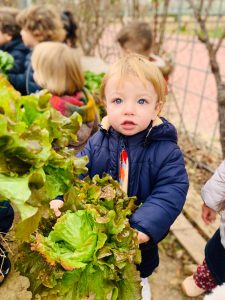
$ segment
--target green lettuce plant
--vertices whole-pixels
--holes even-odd
[[[120,188],[119,183],[114,181],[109,175],[105,175],[100,179],[98,175],[91,179],[80,180],[78,175],[86,172],[87,158],[75,158],[74,153],[69,146],[71,139],[76,141],[76,133],[81,124],[81,118],[76,112],[68,119],[49,106],[49,99],[51,95],[44,91],[37,94],[22,97],[12,87],[4,77],[0,75],[0,200],[7,199],[18,209],[22,221],[16,226],[17,236],[20,242],[16,267],[21,273],[29,278],[34,299],[80,300],[85,299],[108,300],[133,300],[140,299],[140,278],[135,266],[136,263],[141,263],[136,231],[130,228],[128,219],[135,207],[134,198],[128,198]],[[62,210],[62,215],[59,219],[55,218],[49,208],[49,201],[64,193],[64,206]]]
[[[140,255],[136,232],[129,227],[128,217],[135,208],[134,198],[128,198],[121,190],[119,184],[112,179],[108,174],[100,178],[96,175],[92,180],[88,178],[79,182],[70,189],[65,196],[64,212],[58,220],[52,219],[52,223],[44,224],[32,238],[33,242],[29,244],[23,244],[17,264],[20,272],[30,278],[32,294],[43,299],[61,299],[72,300],[91,299],[102,300],[109,299],[134,300],[141,299],[140,292],[140,279],[139,274],[135,267],[135,263],[140,263]]]
[[[85,82],[85,86],[91,93],[94,97],[96,105],[97,106],[100,120],[105,116],[106,116],[106,109],[105,104],[100,97],[100,87],[102,82],[103,76],[104,78],[105,73],[95,73],[91,71],[87,70],[84,73]]]
[[[49,201],[58,195],[67,191],[73,184],[76,180],[79,173],[85,171],[86,159],[75,159],[73,152],[68,146],[71,139],[76,141],[76,132],[80,127],[82,119],[76,112],[68,119],[49,106],[50,93],[44,92],[23,97],[17,92],[13,88],[4,77],[0,75],[0,180],[0,200],[8,199],[16,206],[20,213],[22,223],[17,227],[18,231],[18,236],[22,239],[28,239],[30,233],[35,230],[42,215],[48,209]]]
[[[4,51],[0,50],[0,72],[4,74],[6,74],[6,72],[13,68],[14,63],[14,59],[13,56],[8,53]]]

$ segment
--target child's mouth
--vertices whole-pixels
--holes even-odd
[[[136,124],[132,121],[129,121],[127,120],[125,121],[121,124],[123,128],[129,130],[129,129],[133,129],[134,128]]]
[[[132,121],[125,121],[121,124],[124,125],[134,125],[136,124]]]

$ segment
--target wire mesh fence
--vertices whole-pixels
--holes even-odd
[[[187,0],[180,1],[171,1],[170,3],[166,27],[165,39],[162,48],[168,53],[172,54],[175,66],[174,71],[170,77],[169,82],[169,94],[167,103],[165,108],[163,114],[177,126],[177,128],[188,136],[192,143],[198,145],[203,143],[209,155],[213,152],[221,155],[221,151],[219,131],[217,95],[217,91],[215,79],[211,71],[208,52],[205,46],[198,38],[196,33],[198,29],[197,23]],[[107,27],[102,37],[96,50],[96,54],[100,56],[109,63],[113,62],[119,55],[119,47],[115,41],[116,35],[122,25],[115,22]],[[211,39],[216,41],[225,27],[225,3],[221,0],[209,1],[203,1],[205,7],[211,5],[207,22]],[[225,79],[225,66],[224,62],[225,52],[225,42],[223,42],[217,54],[217,59],[221,70],[222,78]],[[152,22],[153,20],[150,11],[138,19]],[[127,21],[132,20],[132,15],[126,15]],[[158,10],[159,18],[161,15],[161,9]],[[201,1],[193,1],[197,4]]]
[[[181,1],[178,7],[177,24],[177,32],[165,41],[166,49],[173,52],[176,67],[170,82],[174,102],[170,101],[167,107],[167,113],[180,128],[184,129],[188,133],[191,138],[193,143],[197,143],[202,140],[207,147],[209,153],[214,152],[221,152],[219,140],[219,136],[217,94],[215,79],[211,71],[209,64],[209,57],[205,45],[200,42],[196,35],[197,26],[196,22],[193,18],[191,12],[187,17],[187,7],[183,6],[185,1]],[[224,1],[214,1],[207,24],[210,28],[212,39],[218,39],[219,31],[225,28],[223,15],[225,10]],[[221,69],[222,76],[225,76],[225,70],[223,62],[225,51],[225,45],[223,42],[217,56]]]

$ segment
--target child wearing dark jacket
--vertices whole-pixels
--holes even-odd
[[[198,265],[196,272],[192,275],[186,278],[182,283],[183,290],[188,297],[196,297],[204,293],[211,292],[217,285],[221,285],[225,283],[225,159],[216,170],[212,177],[209,179],[203,187],[201,193],[204,203],[202,209],[202,218],[206,225],[215,221],[217,212],[221,215],[220,224],[220,228],[218,229],[207,243],[205,249],[205,258],[202,264]],[[214,299],[225,299],[225,286],[221,288],[221,297],[216,298],[212,297]]]
[[[30,51],[26,57],[25,62],[25,71],[19,74],[13,74],[8,76],[11,83],[22,95],[28,95],[35,92],[40,90],[41,88],[35,81],[33,77],[33,70],[31,64],[31,59],[32,51],[36,45],[44,41],[58,41],[62,42],[65,37],[65,32],[61,20],[60,15],[55,9],[55,8],[49,5],[33,5],[21,11],[17,16],[17,20],[22,29],[21,34],[23,41],[26,46],[30,48]],[[49,57],[51,54],[49,52]]]
[[[29,48],[25,46],[21,38],[20,33],[21,28],[16,20],[19,10],[15,9],[11,7],[1,7],[0,10],[0,50],[4,51],[12,55],[14,59],[14,63],[13,68],[8,71],[8,74],[17,74],[25,72],[25,66],[24,62],[26,57],[29,52]]]
[[[148,23],[144,22],[133,21],[129,23],[123,27],[121,29],[118,33],[116,39],[119,44],[123,54],[127,54],[132,52],[140,54],[146,56],[151,61],[159,68],[163,75],[166,81],[168,82],[169,76],[172,72],[174,68],[172,60],[168,53],[163,57],[163,58],[159,56],[154,54],[152,50],[153,42],[153,36],[151,28]]]
[[[148,278],[159,264],[158,248],[157,244],[166,236],[171,226],[181,211],[185,201],[188,188],[188,177],[185,169],[183,156],[177,144],[177,135],[175,127],[165,119],[158,117],[160,111],[165,101],[165,81],[159,69],[145,57],[137,54],[130,54],[123,57],[110,67],[102,82],[101,94],[106,102],[108,123],[103,125],[101,130],[91,137],[84,149],[78,155],[79,157],[87,155],[89,159],[88,168],[88,173],[83,175],[92,177],[97,174],[109,173],[114,179],[119,181],[122,188],[129,196],[136,196],[138,207],[130,219],[130,225],[138,231],[138,236],[142,257],[142,263],[137,267],[142,278],[142,297],[146,300],[150,299],[150,289]],[[61,214],[59,209],[63,202],[57,199],[51,201],[50,206],[57,215]]]

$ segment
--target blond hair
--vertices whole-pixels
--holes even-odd
[[[131,53],[120,58],[117,62],[110,66],[109,70],[103,79],[100,91],[101,97],[104,102],[105,100],[105,88],[108,81],[112,76],[117,76],[119,85],[123,83],[130,75],[135,76],[145,85],[147,80],[152,84],[158,97],[157,104],[164,105],[166,98],[166,83],[164,78],[160,70],[151,62],[144,56],[135,53]]]
[[[35,80],[41,87],[46,89],[50,92],[55,95],[71,95],[77,91],[79,91],[83,88],[84,84],[84,79],[81,66],[78,50],[71,48],[65,44],[58,42],[44,42],[37,44],[34,49],[32,55],[32,66],[34,70],[34,76]]]
[[[145,22],[142,22],[134,21],[130,23],[129,23],[121,29],[117,35],[116,39],[117,41],[123,49],[129,50],[136,53],[143,55],[149,54],[149,53],[151,49],[153,40],[152,36],[152,32],[149,24]]]
[[[15,8],[9,7],[1,7],[0,10],[0,31],[5,34],[7,34],[12,37],[12,39],[19,37],[20,37],[20,31],[21,29],[17,21],[16,22],[16,18],[19,12],[19,10]]]
[[[55,10],[53,6],[49,5],[34,5],[21,11],[17,17],[17,20],[22,29],[30,32],[35,38],[38,42],[47,41],[63,41],[65,37],[65,30],[63,29],[63,25],[61,21],[60,14]]]

